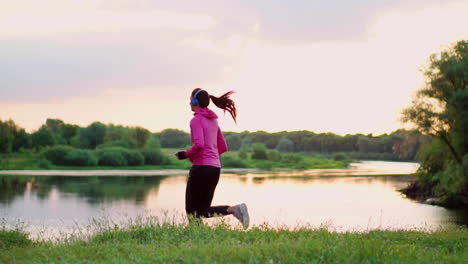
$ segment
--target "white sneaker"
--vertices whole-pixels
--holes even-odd
[[[234,206],[235,209],[233,215],[240,221],[243,226],[244,229],[247,229],[249,225],[249,216],[246,204],[244,203],[237,205]]]

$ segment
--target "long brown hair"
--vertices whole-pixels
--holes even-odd
[[[191,98],[196,99],[198,100],[198,104],[201,108],[205,108],[210,104],[210,98],[212,102],[219,108],[229,112],[235,122],[237,123],[237,110],[234,102],[231,98],[230,100],[230,95],[234,93],[234,91],[230,91],[226,93],[219,97],[216,97],[212,95],[209,95],[207,91],[203,90],[197,94],[197,98],[193,98],[194,94],[199,90],[201,90],[201,88],[197,88],[192,91]]]

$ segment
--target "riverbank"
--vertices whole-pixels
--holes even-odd
[[[335,233],[322,229],[299,228],[295,230],[277,229],[265,227],[256,227],[245,231],[231,228],[222,224],[212,227],[201,225],[165,225],[159,226],[155,224],[122,228],[116,227],[101,231],[89,238],[70,238],[58,242],[31,241],[24,232],[0,230],[0,263],[163,263],[364,263],[464,263],[468,257],[468,228],[451,228],[434,232],[410,231],[372,231],[364,233]]]
[[[11,170],[113,170],[117,169],[122,170],[187,170],[192,166],[188,160],[178,160],[173,155],[177,149],[160,149],[165,157],[163,163],[156,165],[148,165],[150,164],[129,166],[130,165],[120,166],[99,165],[93,166],[81,166],[59,165],[55,164],[47,159],[42,153],[28,152],[22,153],[0,154],[0,171]],[[340,169],[347,168],[352,161],[350,160],[333,159],[314,154],[297,153],[293,154],[289,153],[283,155],[278,152],[273,152],[280,156],[273,157],[269,157],[265,159],[239,158],[239,151],[230,151],[221,156],[221,161],[223,168],[238,169],[263,169],[267,170],[278,169],[293,169],[297,170],[318,169]]]
[[[417,180],[414,180],[406,187],[400,190],[399,191],[409,198],[424,203],[434,205],[442,206],[447,208],[464,209],[468,210],[468,191],[465,191],[457,202],[452,201],[443,196],[437,196],[434,190],[436,185],[432,184],[424,185]]]
[[[321,176],[376,176],[399,175],[408,175],[414,173],[418,167],[417,163],[390,162],[372,161],[363,161],[359,163],[351,163],[347,168],[339,169],[304,169],[300,170],[279,168],[275,169],[243,168],[222,168],[222,174],[232,174],[248,176],[251,175],[257,177],[298,177]],[[188,168],[184,169],[148,169],[144,170],[132,169],[118,169],[114,168],[96,170],[88,169],[74,169],[24,170],[0,170],[0,175],[18,175],[49,176],[155,176],[186,175]]]

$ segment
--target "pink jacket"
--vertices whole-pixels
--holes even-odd
[[[221,154],[227,151],[227,145],[223,135],[218,125],[217,116],[214,112],[207,108],[199,108],[195,113],[190,123],[192,147],[185,152],[185,155],[189,158],[193,165],[208,165],[221,168],[221,163],[219,157]]]

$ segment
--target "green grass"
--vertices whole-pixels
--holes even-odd
[[[323,229],[298,228],[293,230],[258,227],[245,231],[230,227],[222,223],[214,226],[199,225],[147,224],[141,225],[131,225],[124,228],[120,227],[105,228],[90,237],[66,239],[57,242],[45,241],[32,241],[19,231],[0,230],[0,263],[465,263],[468,258],[468,228],[452,228],[431,232],[403,231],[372,231],[365,233],[332,233]]]

